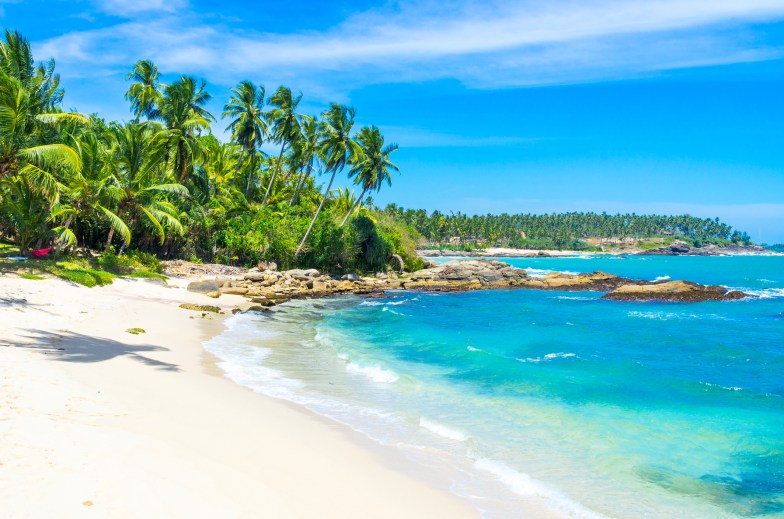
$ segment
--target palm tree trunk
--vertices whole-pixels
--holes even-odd
[[[57,241],[55,253],[55,259],[59,259],[62,247],[63,242],[62,239],[58,239]],[[73,216],[69,216],[64,225],[64,231],[67,231],[73,219]]]
[[[362,192],[359,198],[355,202],[347,213],[345,217],[340,226],[341,227],[343,227],[346,223],[349,217],[358,205],[360,205],[363,198],[367,190],[367,187],[365,187]]]
[[[255,173],[256,161],[255,151],[251,156],[250,170],[249,168],[247,179],[245,191],[245,197],[248,197],[251,181]]]
[[[261,207],[263,207],[267,200],[270,193],[275,179],[280,170],[282,158],[286,145],[286,141],[284,140],[281,148],[275,170],[270,180],[267,190],[261,203]]]
[[[308,237],[317,219],[319,214],[323,208],[328,196],[333,182],[337,172],[338,171],[334,170],[333,171],[331,178],[321,202],[304,236],[295,253],[295,257],[298,256],[307,240]]]
[[[115,230],[113,226],[110,229],[106,243],[105,247],[105,251],[107,254],[110,250],[111,243],[113,238],[113,235]]]

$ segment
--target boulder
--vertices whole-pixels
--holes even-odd
[[[357,274],[353,273],[348,273],[340,277],[340,281],[341,280],[345,281],[358,282],[360,278]]]
[[[246,295],[250,289],[243,287],[229,287],[225,286],[220,289],[221,294],[236,295]]]
[[[205,280],[203,281],[195,281],[188,284],[187,289],[188,291],[205,294],[212,292],[218,292],[223,285],[226,280],[218,278],[220,279]]]

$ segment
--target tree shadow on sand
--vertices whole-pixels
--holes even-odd
[[[24,338],[29,340],[22,344],[14,344],[15,347],[26,348],[39,351],[55,360],[67,362],[90,363],[100,362],[123,356],[161,370],[179,372],[178,365],[157,360],[143,355],[144,352],[171,351],[167,348],[151,345],[134,345],[99,337],[95,337],[72,332],[63,332],[57,333],[41,330],[31,330]]]

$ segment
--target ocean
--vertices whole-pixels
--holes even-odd
[[[426,471],[437,475],[452,492],[470,500],[487,518],[536,517],[697,518],[784,517],[784,256],[687,257],[609,257],[588,255],[576,258],[530,258],[502,260],[538,276],[552,270],[577,272],[604,271],[639,279],[683,279],[741,289],[756,297],[740,301],[687,304],[637,303],[602,301],[599,293],[522,290],[500,290],[450,294],[397,291],[377,300],[353,296],[286,303],[267,313],[238,314],[227,321],[227,331],[205,344],[231,379],[264,394],[294,402],[359,431],[379,443],[394,448]]]

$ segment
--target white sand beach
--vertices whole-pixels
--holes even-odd
[[[228,295],[216,300],[186,291],[176,279],[167,288],[147,281],[117,280],[113,285],[89,289],[52,278],[41,281],[0,276],[0,508],[2,517],[320,517],[397,518],[478,517],[477,511],[461,499],[415,475],[417,471],[391,449],[376,448],[358,434],[280,401],[259,395],[225,379],[200,344],[222,329],[221,316],[205,319],[199,313],[177,308],[181,302],[220,305],[227,315],[241,297]],[[135,336],[125,331],[135,326],[147,332]]]

